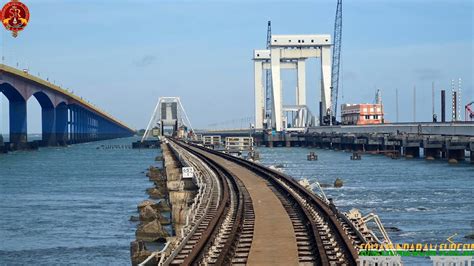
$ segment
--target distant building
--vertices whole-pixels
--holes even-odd
[[[342,104],[341,107],[341,123],[344,125],[359,125],[376,124],[380,124],[384,122],[383,104]]]

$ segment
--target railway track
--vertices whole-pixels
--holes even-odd
[[[251,251],[255,226],[255,216],[252,199],[242,181],[230,171],[228,166],[221,160],[215,159],[219,157],[226,161],[231,162],[254,173],[263,179],[279,200],[290,218],[297,247],[298,264],[303,265],[356,265],[358,253],[355,247],[366,240],[344,216],[337,209],[324,201],[318,196],[308,191],[292,178],[282,173],[236,157],[193,145],[170,139],[175,149],[191,154],[195,159],[195,165],[201,164],[206,165],[207,169],[201,169],[205,174],[214,176],[213,191],[210,195],[207,209],[203,206],[201,210],[202,218],[195,226],[196,230],[190,232],[185,240],[164,263],[173,265],[232,264],[247,264]]]
[[[179,142],[173,142],[173,148],[182,154],[186,154],[182,151],[185,151],[192,155],[187,157],[187,161],[194,161],[193,165],[203,176],[209,178],[205,182],[209,188],[204,194],[204,198],[207,198],[207,205],[201,204],[193,216],[196,221],[191,226],[192,229],[167,259],[162,262],[166,265],[184,265],[211,264],[220,265],[233,263],[246,262],[246,257],[241,253],[245,253],[245,248],[242,243],[246,243],[251,244],[251,238],[249,239],[246,225],[253,219],[252,206],[251,200],[244,186],[226,170],[205,157]],[[238,259],[233,261],[234,256]]]

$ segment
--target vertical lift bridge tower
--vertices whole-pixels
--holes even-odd
[[[148,124],[145,133],[142,138],[142,142],[148,138],[152,135],[152,130],[158,128],[162,137],[165,133],[165,130],[171,131],[172,133],[177,132],[178,129],[183,126],[191,129],[192,131],[192,126],[182,105],[179,97],[160,97],[156,105],[152,115]]]
[[[255,93],[255,128],[262,131],[265,112],[265,95],[263,86],[262,73],[265,67],[269,65],[271,72],[272,93],[271,94],[272,101],[271,114],[271,127],[278,132],[284,131],[287,127],[284,114],[281,79],[281,68],[297,68],[297,73],[296,106],[306,106],[306,75],[305,60],[309,58],[321,58],[321,110],[325,113],[331,113],[331,49],[332,45],[330,35],[271,35],[271,42],[269,50],[254,50],[254,57]],[[297,120],[304,124],[305,117],[299,117]],[[298,112],[298,116],[304,116],[306,112]]]

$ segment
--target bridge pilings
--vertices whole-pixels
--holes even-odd
[[[14,100],[10,100],[9,105],[9,112],[10,134],[10,142],[13,146],[14,149],[24,149],[27,145],[27,107],[25,99],[16,99]]]
[[[2,143],[2,151],[36,148],[38,146],[51,146],[64,145],[105,139],[132,136],[135,132],[124,124],[81,98],[62,88],[24,71],[0,64],[0,93],[7,98],[9,107],[9,140]],[[41,106],[41,118],[42,140],[28,142],[27,119],[27,102],[34,97]]]
[[[445,153],[443,151],[443,138],[440,136],[430,136],[422,140],[423,141],[424,155],[427,160],[431,160],[438,159],[445,157]]]
[[[452,137],[446,140],[446,155],[449,163],[457,163],[460,161],[464,161],[465,159],[465,152],[466,146],[470,145],[466,138]],[[472,155],[472,151],[471,149],[471,153]]]
[[[42,137],[41,146],[53,146],[57,145],[56,140],[56,136],[55,132],[56,128],[55,126],[56,118],[56,112],[54,107],[50,107],[44,108],[43,106],[42,111]]]
[[[280,134],[263,134],[260,138],[259,143],[268,147],[287,146],[289,142],[291,146],[304,146],[338,150],[344,150],[354,152],[363,152],[375,154],[384,154],[395,159],[402,155],[406,158],[418,158],[423,157],[427,160],[445,159],[451,163],[456,163],[465,161],[465,157],[469,156],[470,161],[474,164],[474,137],[413,134],[393,134],[371,133],[332,133],[285,133],[288,135]]]
[[[423,139],[421,136],[417,135],[411,136],[413,135],[407,135],[409,136],[404,136],[402,137],[403,155],[407,158],[419,158],[420,156],[420,151],[421,143]]]
[[[55,134],[56,144],[60,146],[64,146],[67,145],[68,139],[68,108],[66,104],[62,103],[55,108]]]
[[[74,104],[66,105],[64,102],[55,107],[50,106],[46,107],[42,106],[42,140],[34,143],[40,146],[63,146],[67,145],[122,137],[131,136],[135,133],[127,129],[123,128],[109,120],[78,105]],[[3,149],[14,150],[29,149],[34,144],[28,143],[27,130],[27,110],[26,101],[19,99],[9,103],[10,109],[10,140]]]
[[[365,147],[365,150],[370,153],[378,153],[382,148],[383,143],[383,139],[382,139],[379,137],[374,136],[373,139],[371,136],[367,136],[367,143]]]

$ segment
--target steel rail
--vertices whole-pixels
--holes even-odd
[[[202,150],[216,155],[236,163],[253,171],[259,173],[259,175],[267,177],[269,181],[276,185],[283,190],[291,194],[293,193],[283,186],[280,182],[286,184],[296,193],[302,198],[306,200],[311,206],[313,206],[329,225],[332,232],[341,249],[346,256],[347,262],[351,265],[355,265],[358,257],[358,252],[354,246],[353,241],[347,234],[338,218],[340,214],[333,208],[327,204],[321,199],[303,187],[294,179],[284,174],[257,164],[236,157],[211,150],[194,144],[193,146]],[[315,239],[319,254],[320,263],[323,265],[329,264],[330,259],[326,253],[321,239],[320,238],[320,231],[317,227],[318,224],[309,216],[311,223]],[[302,207],[302,208],[306,215],[309,215],[307,208]],[[296,201],[302,204],[301,200],[295,198]]]
[[[170,139],[175,144],[186,150],[190,153],[197,157],[211,168],[216,174],[220,178],[220,182],[223,187],[223,194],[222,201],[217,212],[200,238],[182,264],[185,265],[197,264],[201,260],[202,260],[206,251],[210,249],[211,240],[216,236],[221,228],[222,223],[230,209],[230,203],[231,193],[235,193],[237,206],[232,226],[227,239],[221,249],[221,251],[216,259],[215,264],[219,265],[231,263],[231,254],[235,247],[238,234],[242,227],[245,208],[244,205],[243,194],[237,182],[237,179],[229,172],[218,164],[180,142]],[[230,182],[232,189],[228,186],[230,185],[226,182]]]

